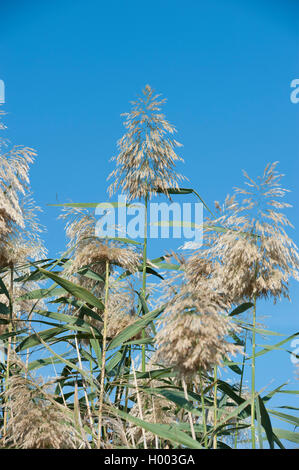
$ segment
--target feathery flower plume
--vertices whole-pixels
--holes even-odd
[[[30,193],[29,166],[34,160],[36,154],[34,150],[28,147],[20,146],[15,146],[9,149],[7,140],[0,139],[0,268],[23,263],[27,258],[37,259],[45,254],[45,250],[42,243],[39,235],[42,230],[36,219],[36,212],[41,209],[35,205]]]
[[[196,375],[200,370],[209,370],[215,365],[221,365],[224,356],[234,354],[238,351],[237,347],[225,339],[235,327],[225,313],[229,307],[221,295],[213,287],[212,279],[207,275],[212,267],[208,267],[207,263],[197,258],[198,271],[203,274],[196,276],[195,281],[188,273],[190,266],[188,261],[182,262],[182,267],[184,271],[172,279],[169,290],[171,298],[159,321],[159,330],[156,337],[157,350],[156,355],[156,360],[172,366],[176,369],[181,377],[187,379]],[[193,272],[196,259],[192,258],[190,262]]]
[[[165,103],[166,99],[160,99],[161,94],[155,95],[153,90],[150,86],[146,85],[142,96],[132,103],[133,107],[130,113],[123,113],[126,118],[124,123],[127,133],[118,141],[119,155],[111,159],[116,161],[117,168],[109,175],[108,179],[114,177],[114,181],[108,188],[110,196],[120,189],[131,199],[151,197],[153,194],[162,193],[169,197],[168,188],[179,188],[178,181],[185,179],[182,175],[178,174],[174,168],[176,161],[184,161],[175,153],[174,148],[182,146],[172,137],[176,130],[165,118],[161,111],[161,106]]]
[[[59,217],[68,220],[66,227],[66,234],[69,239],[68,247],[73,250],[74,256],[67,267],[68,272],[73,274],[83,267],[88,266],[95,272],[103,277],[105,276],[106,262],[107,260],[111,268],[115,265],[133,273],[137,271],[141,261],[141,255],[133,249],[123,248],[119,242],[109,242],[109,244],[94,235],[97,221],[93,214],[85,210],[74,208],[68,208],[63,211],[65,212]]]
[[[107,337],[111,339],[115,337],[126,328],[138,320],[138,316],[135,309],[135,293],[133,288],[128,282],[117,282],[112,279],[110,283],[110,289],[107,310]],[[140,338],[140,334],[133,338]]]
[[[292,277],[298,280],[299,256],[297,246],[287,234],[285,228],[292,225],[281,210],[291,206],[281,200],[287,191],[281,187],[280,180],[283,175],[277,173],[275,169],[278,162],[267,165],[262,176],[255,182],[245,173],[247,189],[235,188],[235,196],[227,197],[220,217],[212,225],[221,225],[228,230],[224,232],[207,234],[210,241],[210,248],[206,254],[212,259],[217,259],[221,264],[221,273],[219,281],[221,287],[230,297],[234,304],[247,299],[272,297],[275,301],[282,296],[289,298],[288,291],[288,280]],[[238,195],[245,195],[241,201],[236,200]]]
[[[76,426],[72,413],[67,409],[63,410],[63,406],[56,404],[53,398],[50,400],[50,395],[36,382],[19,374],[15,374],[9,379],[5,393],[10,412],[7,432],[2,445],[8,448],[10,447],[24,449],[39,449],[86,448],[86,442],[82,437]]]
[[[132,273],[136,273],[141,262],[141,255],[136,251],[132,249],[124,248],[121,243],[111,241],[107,242],[94,236],[97,221],[94,215],[87,210],[75,208],[63,209],[63,213],[59,217],[67,220],[66,227],[66,234],[69,240],[68,247],[71,253],[71,257],[65,266],[64,274],[72,279],[72,281],[92,291],[96,295],[103,297],[106,268],[106,261],[109,265],[109,273],[112,274],[114,268],[119,267]],[[102,279],[95,279],[85,276],[84,272],[84,268],[88,268],[95,273]]]
[[[72,281],[90,290],[103,299],[104,298],[106,267],[108,263],[110,276],[109,283],[109,294],[107,306],[107,337],[112,338],[125,328],[138,319],[134,307],[134,292],[127,280],[117,281],[113,277],[113,270],[117,267],[132,273],[137,272],[141,262],[141,255],[137,251],[123,247],[121,243],[109,241],[109,244],[102,240],[94,236],[96,221],[95,217],[89,212],[84,210],[71,208],[66,210],[62,217],[69,219],[65,230],[69,239],[69,247],[73,250],[73,255],[66,267],[65,274],[71,277]],[[88,268],[92,271],[100,276],[100,280],[90,278],[84,275],[84,268]],[[92,318],[86,320],[92,325],[100,329],[103,325],[102,321],[98,321]],[[102,316],[103,312],[95,309],[98,314]]]
[[[41,285],[37,282],[32,281],[28,282],[28,280],[26,283],[14,282],[13,295],[14,299],[13,304],[13,321],[19,328],[23,328],[26,324],[26,323],[30,318],[30,312],[32,312],[33,307],[36,306],[36,299],[25,298],[31,291],[39,287]],[[7,313],[0,314],[0,335],[7,331],[9,327],[10,322],[9,318],[8,313]],[[5,294],[0,294],[0,302],[2,305],[2,311],[4,311],[6,306],[8,312],[9,310],[9,300]],[[42,299],[39,302],[40,307],[44,307],[44,303]]]

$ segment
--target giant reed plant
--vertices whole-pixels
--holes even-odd
[[[19,196],[27,192],[29,163],[33,157],[32,149],[20,148],[0,155],[1,280],[1,340],[5,344],[6,361],[1,364],[1,446],[17,448],[185,448],[200,449],[250,446],[249,430],[252,434],[251,446],[256,447],[256,431],[262,448],[265,438],[269,447],[284,447],[283,438],[296,443],[299,437],[294,431],[271,427],[271,416],[298,426],[296,416],[271,409],[270,400],[281,391],[294,394],[283,385],[263,395],[255,390],[255,357],[283,347],[294,335],[258,351],[255,336],[259,331],[256,324],[257,302],[260,298],[279,300],[280,296],[290,296],[287,283],[291,277],[298,278],[298,255],[296,247],[285,231],[289,223],[281,211],[288,206],[279,199],[286,194],[281,187],[275,164],[269,165],[258,183],[247,177],[248,190],[238,190],[235,197],[227,199],[218,216],[204,221],[204,245],[186,257],[161,253],[153,260],[148,259],[147,219],[145,213],[145,233],[142,253],[137,242],[128,238],[100,239],[95,235],[96,219],[90,209],[98,204],[68,203],[63,212],[69,242],[64,253],[56,259],[47,259],[31,250],[40,247],[40,239],[29,234]],[[110,193],[120,190],[131,200],[140,199],[146,204],[155,195],[198,194],[195,190],[178,187],[182,177],[176,172],[175,165],[180,159],[173,150],[178,144],[173,138],[174,129],[160,112],[163,101],[147,85],[125,120],[127,132],[120,142]],[[250,358],[244,350],[244,332],[252,332],[253,346]],[[244,374],[250,360],[252,369],[251,394],[244,386]],[[156,276],[156,290],[151,290],[147,275]],[[51,378],[50,384],[36,378],[38,371]],[[20,308],[24,314],[21,322],[12,322]],[[227,379],[220,378],[222,369],[226,371]],[[245,318],[252,311],[252,322]],[[220,373],[214,374],[216,366]]]

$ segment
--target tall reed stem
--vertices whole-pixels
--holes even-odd
[[[188,412],[189,421],[191,430],[192,437],[195,441],[196,439],[196,437],[193,422],[192,416],[191,412]],[[182,379],[182,383],[184,391],[185,398],[188,402],[189,401],[188,397],[187,386],[185,380],[186,379]]]
[[[256,446],[255,433],[255,365],[256,359],[255,355],[256,349],[256,296],[254,297],[253,318],[253,324],[252,347],[252,363],[251,386],[251,433],[252,447],[254,450]]]
[[[246,353],[247,337],[247,329],[245,333],[244,346],[244,353],[242,363],[241,376],[240,380],[240,384],[239,397],[243,396],[242,395],[242,392],[244,376],[245,366],[245,362],[246,358],[245,357]],[[236,424],[235,439],[234,446],[235,450],[237,448],[238,432],[238,420]]]
[[[102,418],[103,404],[104,390],[105,372],[106,352],[107,330],[107,322],[108,304],[109,282],[109,261],[106,260],[105,288],[104,312],[104,317],[103,319],[104,323],[103,327],[102,352],[101,378],[100,389],[99,408],[98,427],[98,448],[100,448],[101,437],[102,425]]]
[[[218,370],[217,366],[214,366],[214,426],[216,429],[217,425],[217,380]],[[216,449],[217,449],[217,432],[214,436],[213,441],[213,448]]]
[[[200,388],[202,411],[202,418],[204,434],[204,443],[206,449],[208,447],[207,436],[206,416],[205,407],[204,396],[204,392],[202,376],[201,370],[199,373],[200,381]]]
[[[9,298],[10,322],[8,328],[8,332],[11,333],[14,328],[13,316],[14,314],[14,305],[13,301],[14,289],[13,274],[14,276],[14,269],[13,264],[10,268],[10,287]],[[10,359],[12,346],[11,343],[11,337],[9,337],[8,340],[7,356],[6,371],[5,382],[5,386],[7,386],[7,382],[9,378],[10,370]],[[3,436],[7,435],[6,434],[8,413],[6,405],[6,399],[4,405],[3,432]]]
[[[142,287],[142,295],[145,302],[146,296],[146,272],[147,250],[147,215],[148,201],[148,197],[146,194],[145,200],[145,204],[144,225],[144,234],[143,255],[143,266]],[[142,372],[145,372],[146,365],[145,350],[145,346],[143,343],[142,348]],[[143,328],[142,333],[142,337],[144,340],[145,336],[145,331]]]

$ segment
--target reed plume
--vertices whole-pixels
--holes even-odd
[[[218,260],[221,264],[221,274],[219,282],[224,290],[230,297],[234,303],[255,298],[271,298],[275,301],[283,296],[289,299],[288,288],[288,282],[290,278],[299,279],[298,274],[299,261],[298,248],[286,232],[286,227],[293,227],[281,210],[291,206],[281,200],[288,190],[281,188],[280,181],[283,175],[277,173],[276,168],[278,162],[267,165],[262,176],[256,182],[244,172],[247,189],[236,188],[233,197],[228,196],[222,208],[220,217],[212,225],[220,225],[228,230],[221,233],[210,233],[210,250],[206,253],[210,258]],[[245,196],[239,200],[238,196]]]
[[[58,404],[54,400],[41,384],[18,373],[11,376],[8,381],[5,393],[10,414],[6,435],[2,444],[5,448],[34,449],[47,449],[86,448],[86,442],[77,428],[71,411]]]
[[[16,146],[10,147],[6,140],[0,138],[0,267],[15,266],[25,262],[28,258],[33,259],[37,259],[44,255],[46,251],[40,238],[42,228],[38,223],[36,214],[40,209],[35,203],[32,197],[30,189],[29,171],[30,165],[33,163],[36,153],[32,148],[21,146]]]
[[[170,296],[167,306],[158,322],[159,328],[156,338],[157,349],[156,359],[174,367],[182,378],[187,379],[198,374],[199,370],[209,370],[215,365],[220,365],[224,356],[234,354],[238,351],[237,347],[225,339],[235,327],[225,313],[229,307],[213,287],[213,280],[206,274],[213,268],[204,261],[192,258],[189,265],[188,261],[181,262],[182,273],[172,279],[167,290]],[[197,260],[198,271],[203,275],[197,275],[195,281],[189,274],[189,270],[192,265],[192,271]]]
[[[66,227],[66,234],[69,240],[68,247],[73,256],[66,267],[66,273],[73,274],[77,273],[83,268],[87,266],[102,277],[104,282],[105,275],[106,261],[108,262],[112,273],[114,267],[119,267],[132,273],[137,271],[142,259],[140,253],[130,248],[125,248],[122,243],[110,241],[106,241],[95,236],[96,224],[97,220],[93,214],[86,210],[74,208],[68,208],[64,210],[64,213],[59,217],[67,220]],[[80,284],[87,288],[91,288],[95,286],[95,281],[88,280],[79,274]],[[100,284],[103,289],[103,284]]]
[[[110,195],[114,194],[120,189],[131,199],[145,199],[157,193],[162,193],[169,197],[168,188],[179,188],[179,183],[184,177],[175,171],[175,163],[184,160],[176,154],[174,149],[182,145],[174,139],[173,135],[176,131],[175,127],[169,123],[161,112],[161,106],[165,103],[166,99],[161,99],[159,94],[155,94],[153,89],[147,84],[139,98],[132,102],[133,107],[130,113],[124,113],[125,119],[124,125],[127,130],[126,134],[118,141],[119,153],[116,157],[112,157],[112,161],[116,161],[116,169],[109,175],[108,179],[113,178],[114,182],[110,185],[108,190]]]

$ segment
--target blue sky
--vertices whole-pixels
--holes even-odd
[[[124,134],[120,114],[129,110],[129,104],[147,83],[167,97],[166,116],[178,129],[177,139],[184,145],[181,153],[186,162],[178,168],[190,179],[188,186],[195,188],[211,207],[215,200],[222,201],[229,192],[243,181],[241,170],[245,168],[252,177],[260,174],[268,162],[279,160],[279,169],[285,174],[284,185],[291,190],[288,200],[295,207],[287,213],[296,228],[291,234],[298,244],[299,205],[298,174],[299,167],[298,150],[299,105],[290,102],[290,82],[299,76],[299,4],[296,0],[201,1],[153,0],[149,3],[116,0],[112,2],[55,0],[50,2],[1,0],[0,59],[0,77],[6,84],[6,123],[9,127],[5,134],[13,143],[31,146],[37,150],[38,158],[31,172],[31,181],[37,202],[44,210],[40,220],[47,228],[45,239],[52,257],[64,248],[63,224],[56,220],[59,211],[45,204],[59,202],[98,202],[106,200],[106,178],[113,168],[109,160],[116,152],[116,141]],[[291,283],[292,304],[262,305],[260,314],[270,316],[266,321],[267,327],[289,335],[298,330],[298,286]],[[289,379],[295,387],[294,368],[287,353],[278,352],[261,358],[257,380],[260,387],[267,385],[272,388]],[[171,245],[154,243],[151,255],[155,256]]]

